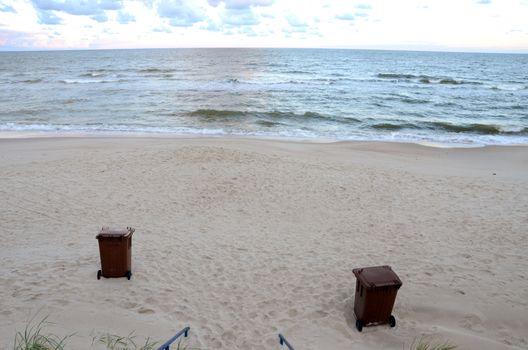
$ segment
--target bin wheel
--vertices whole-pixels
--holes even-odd
[[[131,271],[127,271],[125,276],[126,276],[128,280],[130,280],[132,275]]]
[[[395,317],[392,315],[390,315],[389,318],[389,323],[390,327],[395,327],[396,323]]]
[[[363,321],[358,319],[357,321],[356,319],[356,327],[359,332],[363,332],[362,331],[364,325]]]
[[[97,279],[100,280],[102,273],[101,269],[100,271],[99,269],[97,272]]]

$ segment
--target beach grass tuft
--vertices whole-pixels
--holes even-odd
[[[61,338],[55,335],[45,333],[45,327],[51,324],[48,320],[48,316],[44,317],[41,321],[35,323],[35,317],[31,318],[25,327],[24,331],[17,332],[15,336],[14,346],[14,350],[64,350],[66,341],[71,335]]]
[[[416,345],[414,340],[412,344],[411,345],[410,350],[452,350],[457,349],[457,346],[451,344],[447,342],[441,343],[434,343],[431,341],[426,340],[422,337],[418,342]]]
[[[135,336],[133,332],[126,336],[122,336],[110,334],[109,333],[101,335],[94,336],[92,340],[92,345],[96,344],[103,345],[106,349],[111,350],[153,350],[157,343],[153,341],[148,337],[142,345],[138,345],[135,340]]]

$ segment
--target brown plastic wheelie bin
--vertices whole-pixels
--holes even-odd
[[[136,230],[128,226],[126,229],[112,229],[104,226],[96,237],[98,239],[101,263],[101,269],[97,273],[97,280],[102,276],[107,278],[112,277],[126,277],[130,280],[132,274],[131,269],[132,233]]]
[[[371,324],[383,324],[388,323],[391,327],[395,327],[396,321],[393,315],[391,315],[398,289],[402,286],[402,282],[390,266],[377,266],[373,267],[369,267],[353,269],[353,273],[357,277],[354,306],[354,311],[356,318],[356,328],[361,333],[363,326]]]

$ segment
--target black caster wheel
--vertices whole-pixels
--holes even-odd
[[[394,327],[395,327],[396,323],[395,317],[392,315],[390,315],[389,320],[388,322],[391,328]]]
[[[100,270],[98,270],[97,273],[97,278],[99,281],[102,275],[102,271]]]
[[[132,275],[131,271],[127,271],[125,276],[126,276],[128,280],[130,280]]]
[[[363,332],[362,331],[364,325],[362,320],[356,320],[356,327],[359,332]]]

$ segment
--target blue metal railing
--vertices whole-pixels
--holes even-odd
[[[278,337],[279,337],[279,341],[280,345],[285,345],[287,346],[289,350],[294,350],[293,346],[290,344],[282,334],[279,334]]]
[[[178,338],[183,335],[186,337],[188,336],[188,333],[190,329],[190,327],[186,327],[180,331],[174,336],[166,342],[160,347],[156,350],[170,350],[170,345]]]

